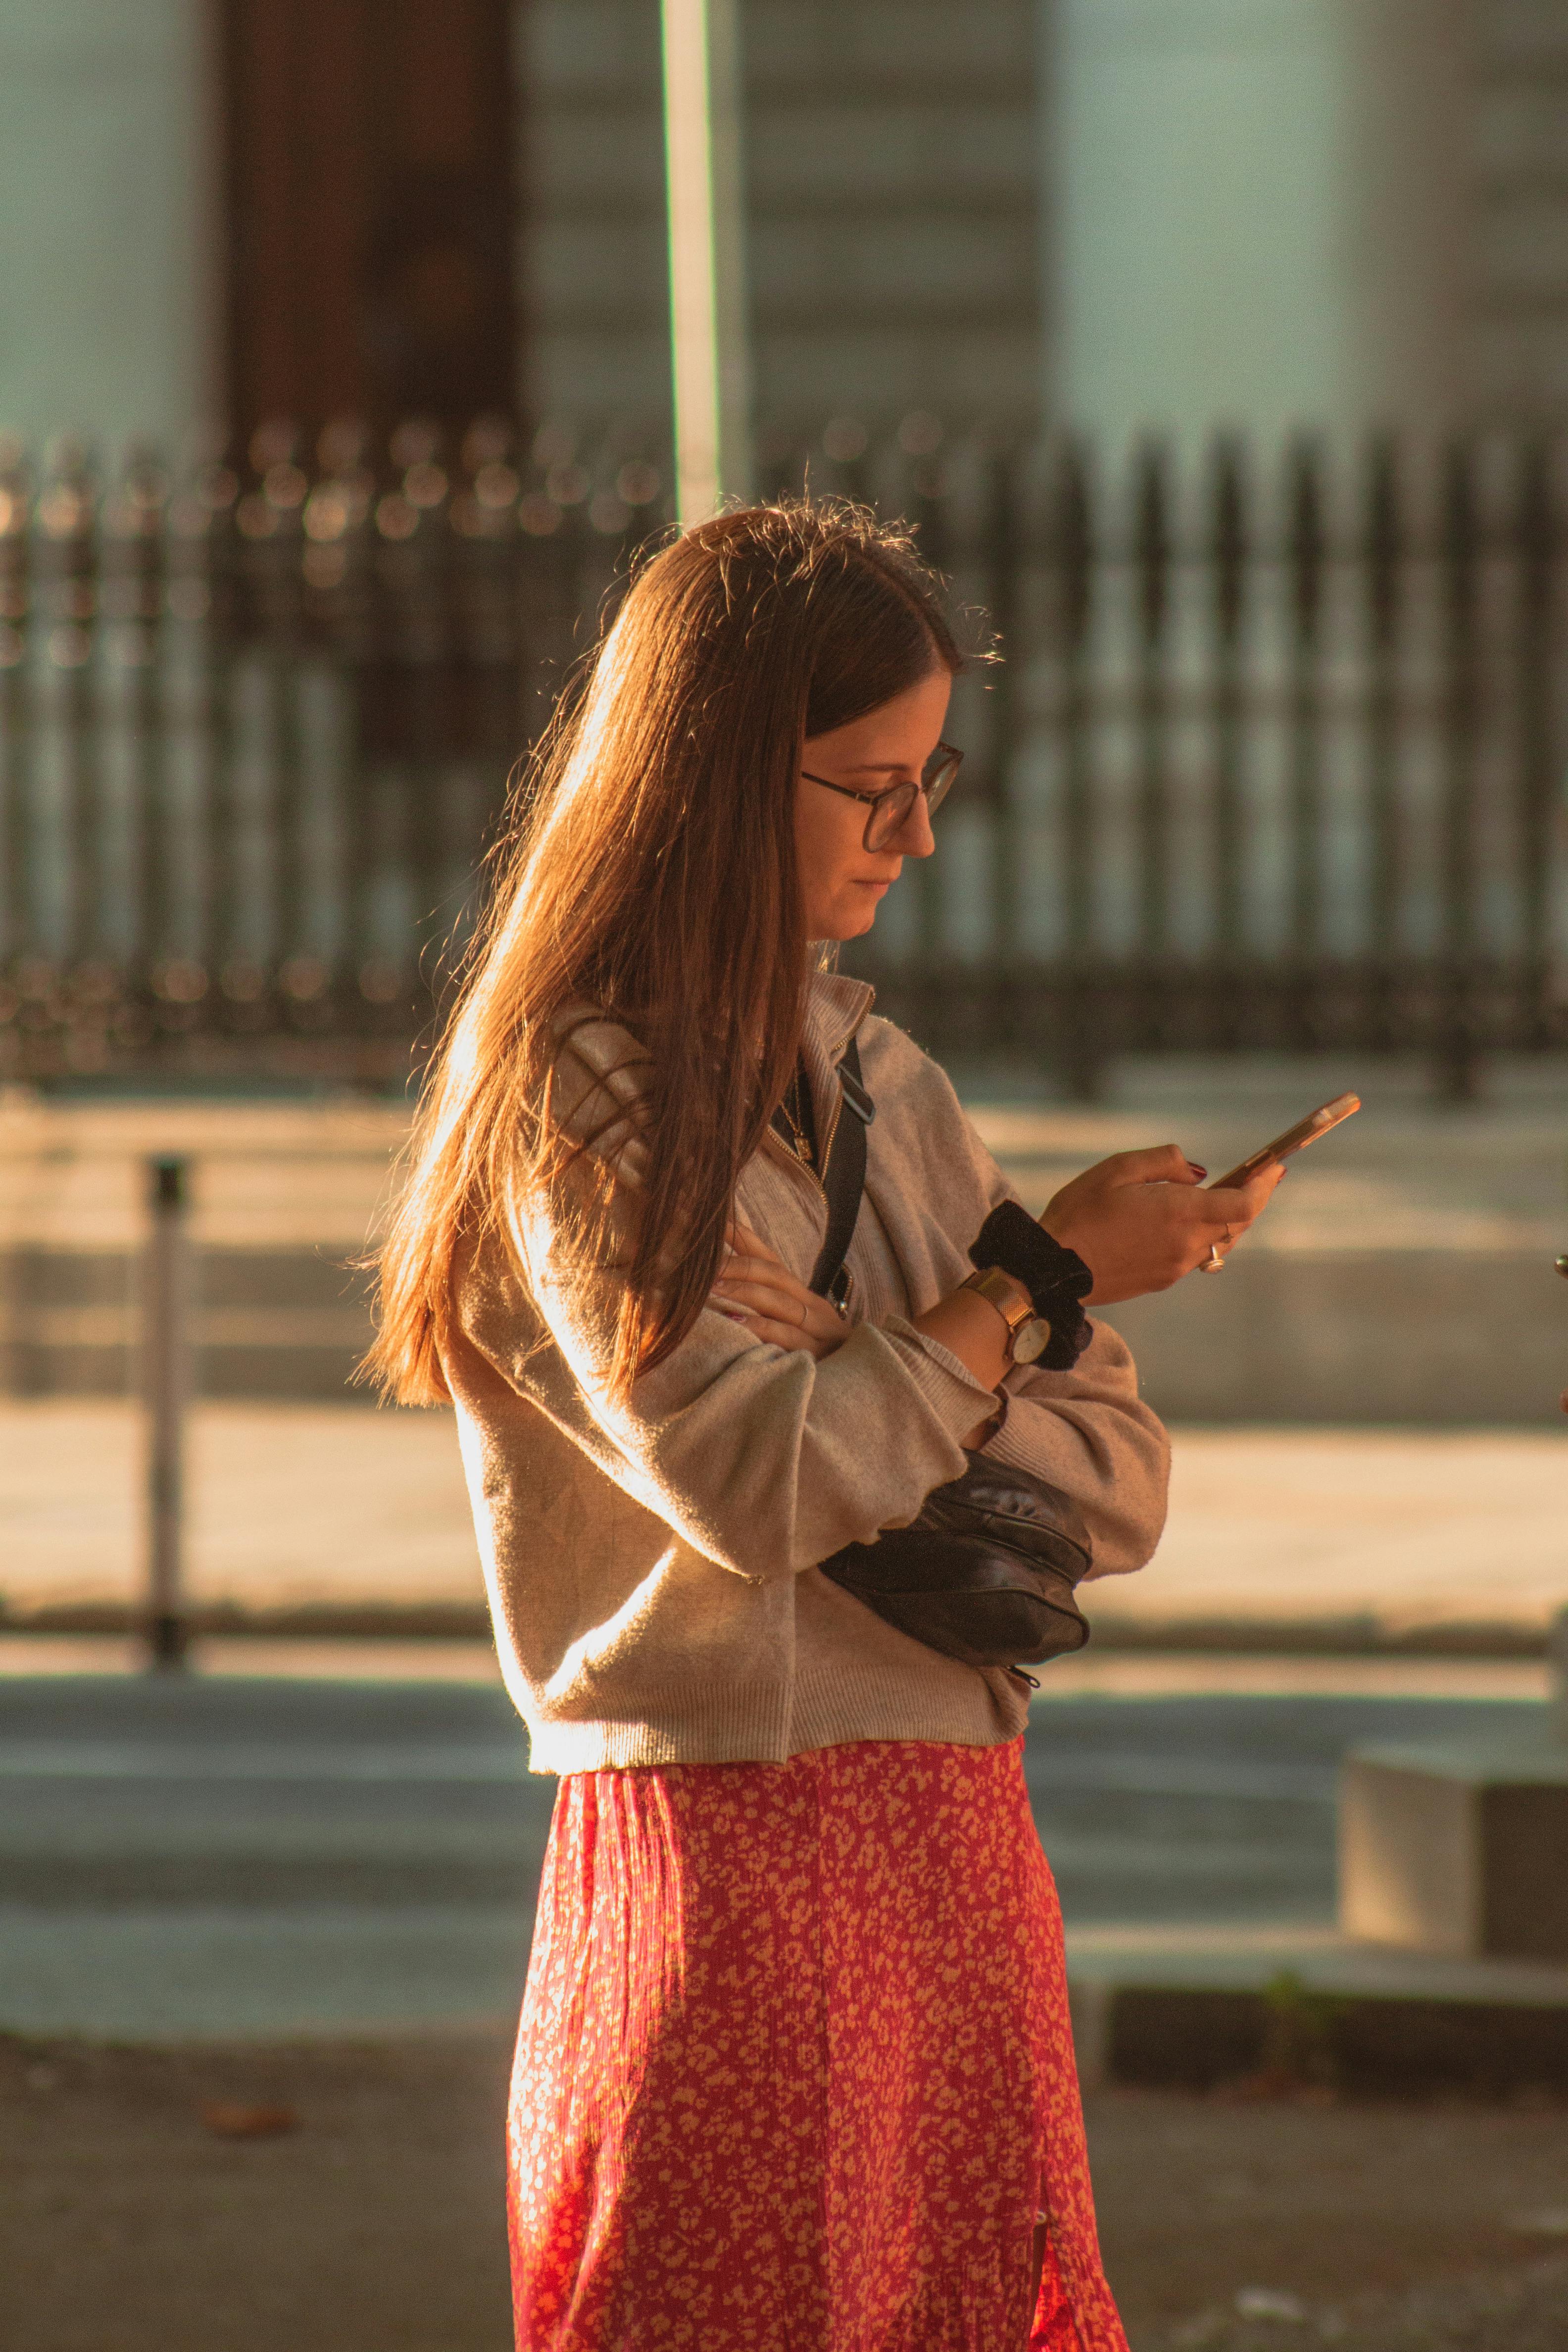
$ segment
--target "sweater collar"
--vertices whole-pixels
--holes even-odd
[[[874,1002],[874,990],[868,984],[835,972],[813,973],[807,982],[803,1016],[801,1054],[814,1109],[819,1166],[807,1180],[820,1186],[820,1168],[826,1165],[843,1102],[837,1070],[849,1040],[855,1035]]]
[[[810,1062],[820,1056],[835,1071],[850,1039],[856,1034],[875,1001],[875,990],[868,983],[837,972],[816,972],[808,979],[803,1023],[803,1045]]]

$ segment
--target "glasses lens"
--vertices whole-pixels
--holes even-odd
[[[926,793],[928,814],[934,814],[953,783],[962,762],[962,753],[942,746],[932,756],[922,777],[922,788]]]
[[[864,839],[866,848],[875,851],[888,847],[906,824],[914,807],[921,787],[910,782],[894,787],[878,798],[870,812]]]

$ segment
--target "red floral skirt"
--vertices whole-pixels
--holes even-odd
[[[558,1793],[516,2053],[508,2136],[512,2270],[519,2352],[1108,2352],[1127,2348],[1100,2264],[1068,2023],[1059,1906],[1027,1805],[1018,1742],[994,1748],[863,1742],[800,1754],[784,1765],[684,1765],[569,1776]],[[1037,2213],[1047,2224],[1038,2299]]]

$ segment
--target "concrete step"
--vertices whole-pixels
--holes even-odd
[[[209,1398],[340,1400],[365,1394],[354,1385],[354,1371],[373,1337],[370,1277],[352,1265],[350,1250],[307,1246],[289,1248],[199,1247],[193,1260],[192,1338],[196,1392]],[[0,1250],[0,1395],[121,1397],[133,1392],[137,1380],[139,1258],[132,1251],[76,1250],[22,1245]]]
[[[1568,1368],[1568,1288],[1552,1276],[1552,1257],[1568,1244],[1568,1069],[1559,1059],[1499,1068],[1487,1102],[1456,1108],[1432,1103],[1424,1071],[1330,1060],[1186,1063],[1175,1058],[1115,1070],[1107,1101],[1089,1108],[1041,1099],[1037,1078],[977,1067],[955,1073],[983,1137],[1035,1211],[1073,1173],[1112,1152],[1173,1140],[1217,1174],[1320,1100],[1352,1086],[1366,1102],[1362,1114],[1297,1161],[1264,1222],[1237,1246],[1224,1274],[1106,1311],[1135,1349],[1145,1395],[1166,1418],[1184,1423],[1555,1426]],[[329,1399],[365,1395],[347,1385],[370,1335],[369,1281],[352,1268],[380,1231],[409,1116],[405,1106],[345,1097],[289,1103],[64,1101],[14,1088],[0,1096],[0,1395],[124,1395],[135,1374],[136,1270],[144,1228],[145,1157],[154,1151],[186,1153],[193,1162],[198,1384],[211,1397]]]
[[[1342,1090],[1363,1095],[1363,1112],[1295,1160],[1266,1217],[1232,1252],[1224,1273],[1104,1311],[1134,1349],[1143,1393],[1165,1419],[1189,1423],[1306,1423],[1327,1426],[1555,1425],[1568,1373],[1568,1288],[1553,1276],[1552,1258],[1568,1245],[1568,1067],[1549,1059],[1498,1070],[1488,1101],[1456,1108],[1433,1102],[1421,1072],[1404,1066],[1262,1057],[1228,1066],[1173,1056],[1113,1072],[1107,1102],[1086,1108],[986,1097],[986,1073],[959,1074],[979,1130],[1035,1212],[1078,1170],[1114,1152],[1172,1140],[1216,1177],[1314,1106]]]
[[[120,1675],[10,1678],[0,1712],[0,2030],[148,2041],[353,2032],[505,2021],[517,2009],[555,1784],[528,1772],[521,1728],[497,1684]],[[1531,1702],[1354,1691],[1109,1694],[1067,1682],[1035,1703],[1025,1758],[1029,1794],[1068,1918],[1068,1969],[1081,2063],[1088,2077],[1204,2084],[1286,2068],[1301,2080],[1347,2087],[1559,2090],[1568,2085],[1568,1969],[1429,1959],[1347,1940],[1332,1925],[1335,1772],[1346,1749],[1373,1738],[1529,1736],[1547,1712]]]
[[[16,1087],[0,1093],[0,1395],[128,1395],[137,1377],[139,1262],[145,1232],[146,1161],[153,1154],[180,1154],[192,1164],[195,1367],[198,1393],[212,1397],[355,1399],[353,1374],[371,1335],[368,1279],[353,1266],[376,1235],[408,1123],[407,1107],[350,1097],[290,1101],[60,1100]]]

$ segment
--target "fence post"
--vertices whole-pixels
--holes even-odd
[[[1098,952],[1095,887],[1099,859],[1095,763],[1094,625],[1099,522],[1089,453],[1079,442],[1062,443],[1053,489],[1050,543],[1062,680],[1063,845],[1065,924],[1058,1059],[1068,1090],[1077,1100],[1092,1101],[1101,1089],[1105,1055],[1105,979]]]
[[[184,1477],[184,1420],[190,1391],[188,1202],[188,1163],[183,1159],[159,1157],[148,1162],[151,1223],[145,1255],[142,1296],[142,1349],[147,1439],[147,1663],[152,1670],[176,1670],[184,1665],[190,1633],[183,1591]]]

